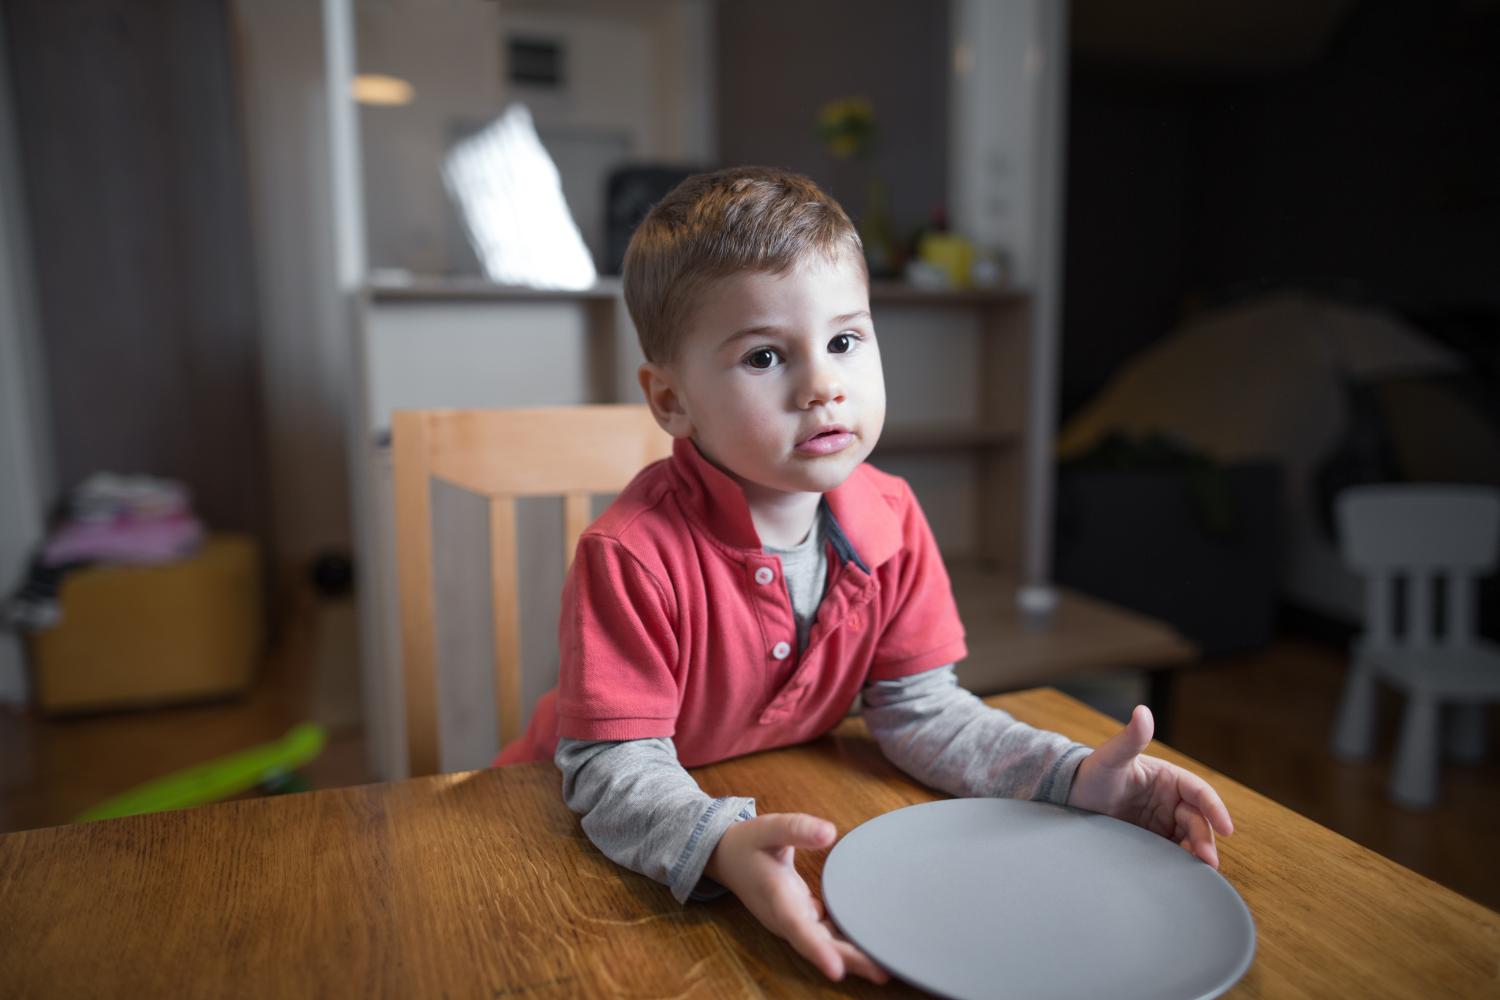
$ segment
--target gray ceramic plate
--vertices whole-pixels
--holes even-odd
[[[1246,973],[1255,951],[1255,926],[1247,905],[1221,875],[1171,842],[1125,822],[1074,809],[1022,800],[953,799],[906,807],[872,819],[849,832],[832,850],[823,869],[823,896],[829,914],[846,936],[893,974],[921,988],[952,998],[1007,997],[1044,998],[1202,998],[1220,995]]]

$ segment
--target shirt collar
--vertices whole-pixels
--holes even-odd
[[[763,549],[741,487],[729,475],[704,458],[690,438],[675,439],[670,466],[682,489],[687,511],[726,546],[760,553]],[[823,496],[830,512],[852,547],[859,562],[872,569],[890,559],[901,547],[901,523],[872,479],[862,474],[862,467],[849,476],[844,483]]]

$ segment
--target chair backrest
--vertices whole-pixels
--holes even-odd
[[[436,478],[489,498],[489,536],[497,711],[502,745],[520,735],[522,718],[516,524],[516,502],[521,497],[562,496],[564,505],[563,558],[569,564],[579,537],[590,522],[592,495],[620,492],[643,467],[670,454],[671,441],[644,406],[604,405],[504,410],[431,410],[394,412],[392,425],[399,598],[408,759],[412,776],[439,771],[439,750],[434,599],[431,483]]]
[[[1444,641],[1458,646],[1474,639],[1475,580],[1495,567],[1500,541],[1500,490],[1482,486],[1419,484],[1359,486],[1342,492],[1336,502],[1341,553],[1348,566],[1367,577],[1366,638],[1375,645],[1428,645],[1434,641],[1437,626],[1434,596],[1435,581],[1443,580],[1446,609]],[[1398,637],[1393,624],[1396,580],[1405,579],[1405,628]]]

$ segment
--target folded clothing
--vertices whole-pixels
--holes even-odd
[[[49,567],[88,562],[107,562],[141,564],[156,564],[181,558],[194,552],[203,540],[204,531],[200,521],[190,516],[177,515],[166,519],[144,520],[123,517],[112,521],[66,522],[53,533],[43,548],[42,563]]]
[[[67,504],[69,519],[75,521],[156,520],[190,515],[190,493],[185,485],[177,481],[144,475],[122,475],[101,471],[90,476],[68,495]]]
[[[192,512],[189,489],[180,482],[143,475],[125,476],[105,472],[94,474],[69,493],[64,505],[65,517],[54,526],[0,619],[11,627],[34,631],[51,627],[61,620],[57,596],[67,571],[97,563],[156,565],[191,556],[203,543],[206,530]]]

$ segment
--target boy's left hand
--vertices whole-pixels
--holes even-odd
[[[1220,797],[1204,779],[1167,761],[1141,754],[1153,737],[1154,721],[1146,706],[1136,706],[1128,725],[1082,761],[1074,778],[1067,804],[1127,821],[1175,841],[1213,867],[1219,867],[1214,833],[1227,836],[1234,832],[1230,816]]]

